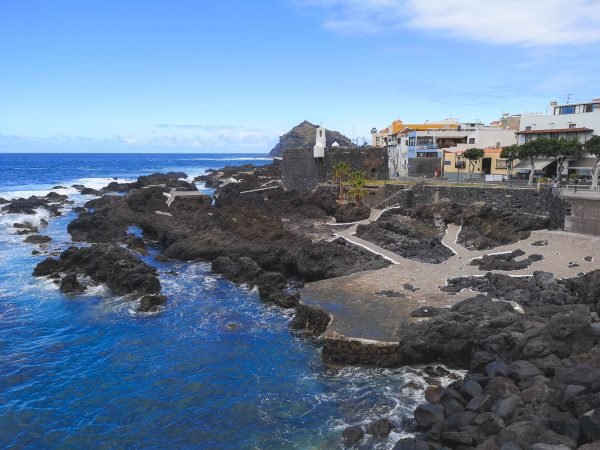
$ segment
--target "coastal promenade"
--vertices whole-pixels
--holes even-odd
[[[600,259],[593,256],[600,255],[600,237],[557,231],[533,231],[528,239],[512,244],[485,251],[471,251],[456,242],[461,228],[451,223],[442,242],[454,252],[454,256],[439,264],[430,264],[404,258],[392,252],[389,258],[394,264],[382,270],[359,272],[345,277],[308,283],[302,291],[301,304],[324,311],[332,318],[325,333],[325,339],[349,339],[379,345],[397,342],[397,331],[406,323],[428,319],[411,317],[411,312],[420,307],[448,308],[464,299],[474,296],[476,292],[466,289],[454,295],[439,290],[452,278],[471,276],[482,276],[488,272],[501,273],[512,276],[530,276],[535,271],[551,272],[558,278],[569,278],[600,268]],[[533,254],[541,255],[543,259],[534,262],[526,269],[511,271],[488,270],[480,271],[477,265],[470,265],[471,260],[486,255],[512,252],[520,249],[526,253],[520,259],[524,259]],[[355,225],[337,235],[347,238],[349,242],[362,241],[352,235]],[[363,246],[385,257],[384,250],[368,242]],[[542,241],[548,245],[531,245]]]

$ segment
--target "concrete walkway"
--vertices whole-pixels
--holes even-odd
[[[360,272],[344,277],[307,284],[302,291],[302,303],[328,312],[333,317],[324,337],[392,342],[396,341],[397,332],[404,323],[426,320],[410,317],[410,313],[420,306],[449,307],[462,300],[474,296],[470,289],[452,296],[439,289],[446,285],[448,279],[464,276],[483,276],[486,272],[468,264],[472,259],[488,254],[511,252],[519,249],[525,252],[524,258],[532,254],[542,255],[544,259],[532,263],[528,268],[516,271],[492,271],[512,276],[530,276],[535,271],[551,272],[558,278],[569,278],[600,268],[600,237],[557,231],[534,231],[528,239],[512,244],[485,251],[470,251],[455,242],[461,227],[450,225],[443,242],[455,251],[455,255],[440,264],[431,264],[406,259],[393,253],[394,265],[381,270]],[[341,233],[345,239],[358,240],[352,233],[353,227]],[[532,246],[535,241],[549,241],[547,246]],[[373,244],[367,243],[370,250],[377,250],[372,248]]]

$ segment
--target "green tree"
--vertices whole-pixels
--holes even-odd
[[[463,157],[468,160],[469,164],[469,179],[471,178],[474,171],[476,165],[478,161],[482,159],[484,155],[484,150],[477,148],[472,148],[467,150],[463,152]]]
[[[512,174],[513,166],[515,161],[519,159],[519,146],[515,144],[510,146],[504,147],[501,152],[500,157],[501,158],[506,160],[507,174],[507,180],[510,185]]]
[[[555,140],[553,145],[549,147],[549,156],[557,162],[557,178],[560,179],[564,168],[565,161],[572,157],[580,157],[583,152],[583,147],[577,139],[560,139],[556,141]]]
[[[367,181],[363,173],[359,171],[352,173],[350,180],[350,187],[349,194],[354,197],[355,203],[361,203],[366,193],[365,185]]]
[[[530,172],[528,185],[533,185],[533,180],[535,173],[535,165],[534,167],[535,158],[542,157],[552,157],[553,152],[553,148],[557,141],[551,139],[542,137],[525,143],[519,147],[519,159],[528,159],[530,166]]]
[[[335,177],[338,183],[338,196],[340,199],[342,195],[343,185],[343,180],[344,176],[348,176],[350,172],[350,165],[346,162],[338,162],[334,167],[334,171]]]
[[[592,190],[597,191],[598,187],[600,171],[600,136],[594,136],[586,142],[585,147],[585,151],[590,155],[596,158],[593,166],[591,171],[592,173]]]

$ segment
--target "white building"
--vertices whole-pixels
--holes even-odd
[[[541,137],[556,139],[570,138],[577,139],[583,144],[594,135],[600,135],[600,99],[596,99],[590,102],[560,105],[556,102],[551,102],[547,114],[522,114],[520,128],[517,133],[519,145]],[[569,160],[565,166],[562,175],[572,172],[582,175],[589,175],[594,159],[590,158],[582,158],[577,160]],[[550,165],[551,161],[541,159],[535,162],[536,171],[541,171]],[[528,171],[530,166],[527,162],[523,161],[514,168]]]
[[[563,138],[578,138],[583,144],[593,135],[600,134],[600,99],[596,99],[591,102],[578,104],[559,105],[555,102],[550,103],[548,114],[523,114],[521,118],[520,128],[518,132],[518,144],[522,144],[542,136],[556,139]]]

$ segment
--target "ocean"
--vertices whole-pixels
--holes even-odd
[[[211,272],[209,263],[159,263],[153,260],[159,249],[153,248],[144,260],[157,268],[168,301],[161,312],[152,316],[135,314],[133,300],[114,296],[102,287],[77,297],[66,297],[50,281],[31,277],[34,266],[47,256],[31,254],[38,247],[24,243],[11,224],[25,219],[39,224],[44,214],[33,216],[0,215],[0,448],[163,448],[236,449],[339,449],[341,432],[346,426],[367,423],[382,416],[398,420],[410,414],[422,396],[413,383],[424,383],[418,372],[408,369],[325,368],[320,359],[318,340],[289,331],[290,312],[262,303],[256,292],[234,284]],[[0,196],[7,199],[32,195],[46,195],[55,185],[68,188],[54,191],[69,195],[75,207],[94,197],[81,195],[70,185],[80,184],[99,189],[115,179],[126,181],[154,172],[183,171],[192,177],[225,165],[267,164],[272,160],[259,154],[0,154]],[[53,237],[48,251],[56,254],[71,244],[66,227],[76,216],[69,206],[62,216],[51,220],[39,233]],[[388,449],[402,434],[398,430],[385,440],[367,439],[361,448]]]

